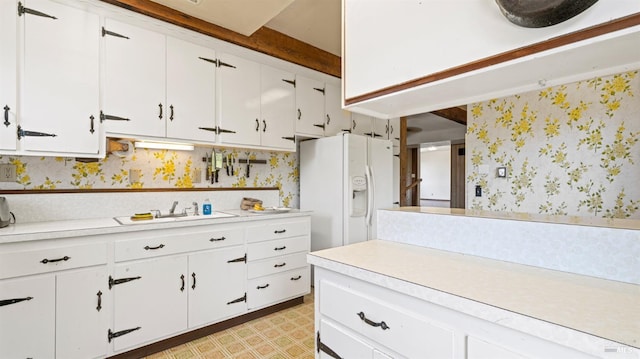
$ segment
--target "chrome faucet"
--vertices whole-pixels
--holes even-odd
[[[174,201],[171,208],[169,212],[170,215],[173,215],[177,206],[178,202],[179,201]]]

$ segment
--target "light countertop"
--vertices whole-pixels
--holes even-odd
[[[388,241],[373,240],[346,246],[313,252],[308,255],[308,263],[345,273],[353,269],[366,271],[385,278],[391,278],[491,306],[490,310],[498,308],[560,326],[633,347],[640,348],[640,286],[631,284],[478,257]],[[414,295],[415,291],[407,290],[406,294]],[[514,328],[527,332],[529,328]],[[380,279],[379,283],[390,283],[386,280]]]
[[[85,236],[159,229],[175,228],[204,225],[241,222],[265,219],[272,219],[293,217],[309,215],[310,212],[299,211],[294,209],[286,213],[268,214],[253,213],[236,209],[220,211],[236,215],[232,217],[216,218],[209,218],[203,215],[198,219],[169,221],[169,222],[151,220],[129,225],[122,225],[113,218],[103,218],[34,222],[12,224],[0,229],[0,244],[27,241]]]

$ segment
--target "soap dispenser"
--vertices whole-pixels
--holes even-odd
[[[212,205],[209,199],[205,199],[204,203],[203,204],[203,215],[211,215],[212,213]]]

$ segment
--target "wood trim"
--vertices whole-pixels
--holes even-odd
[[[44,190],[0,190],[0,195],[19,194],[60,194],[75,193],[122,193],[145,192],[187,192],[210,191],[243,191],[250,190],[252,191],[279,190],[279,187],[217,187],[215,188],[145,188],[135,189],[113,188],[89,189],[66,189]]]
[[[300,41],[274,30],[264,27],[259,29],[250,36],[246,36],[196,18],[152,1],[144,0],[101,0],[101,1],[166,22],[209,36],[259,52],[339,78],[341,77],[341,61],[340,57]]]
[[[467,126],[467,111],[459,107],[450,108],[433,111],[431,113],[444,118],[448,119],[452,121]]]
[[[406,187],[407,179],[409,174],[407,170],[408,169],[407,152],[407,117],[401,117],[400,120],[400,154],[399,152],[400,166],[399,175],[400,177],[398,182],[400,187],[399,204],[400,208],[401,207],[407,206],[407,185]]]
[[[618,19],[559,36],[537,43],[501,53],[462,65],[454,67],[422,77],[351,98],[345,99],[345,105],[350,105],[375,98],[427,84],[444,79],[480,69],[563,46],[599,36],[628,28],[633,26],[640,25],[640,13],[636,13]]]
[[[304,297],[298,297],[285,302],[252,312],[214,324],[185,333],[151,344],[123,353],[108,358],[111,359],[136,359],[144,357],[203,337],[264,316],[289,308],[304,303]]]

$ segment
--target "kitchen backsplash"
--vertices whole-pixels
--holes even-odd
[[[640,187],[637,183],[640,177],[640,77],[637,70],[498,99],[468,105],[468,124],[466,138],[467,192],[467,208],[484,210],[622,218],[640,218]],[[497,167],[507,167],[507,177],[496,177]],[[480,197],[475,196],[475,185],[480,185],[483,191]]]
[[[213,184],[206,180],[206,166],[202,159],[211,155],[212,149],[208,147],[196,147],[194,151],[183,151],[136,149],[120,157],[112,154],[97,162],[83,163],[72,158],[17,156],[0,156],[0,163],[11,163],[16,165],[17,182],[0,182],[0,190],[29,189],[83,189],[126,188],[204,188],[227,187],[253,188],[258,187],[278,187],[280,194],[280,206],[299,208],[299,188],[298,161],[296,153],[276,152],[230,148],[215,148],[216,152],[232,158],[233,172],[228,175],[225,166],[218,173],[218,182]],[[247,165],[238,162],[246,159],[267,161],[263,164],[257,163],[252,164],[247,177]],[[130,170],[139,170],[139,181],[130,183]],[[201,181],[197,182],[196,171],[200,169]]]

